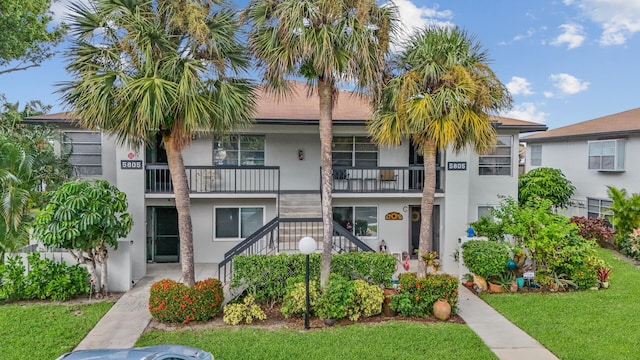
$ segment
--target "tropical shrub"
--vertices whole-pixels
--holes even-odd
[[[640,260],[640,228],[636,228],[626,237],[620,245],[620,250],[625,254],[637,260]]]
[[[399,291],[397,295],[393,295],[391,300],[390,307],[402,315],[412,317],[427,317],[433,312],[433,304],[439,299],[447,299],[454,313],[457,309],[458,294],[457,290],[459,285],[458,279],[448,274],[428,274],[423,278],[418,278],[415,273],[404,273],[399,276]]]
[[[221,282],[216,279],[207,279],[202,281],[196,282],[193,288],[169,279],[164,279],[152,284],[150,289],[149,306],[149,310],[153,318],[161,322],[180,322],[187,323],[191,321],[205,321],[215,317],[220,310],[224,297]]]
[[[584,238],[590,240],[595,240],[601,247],[608,248],[614,247],[614,232],[610,225],[604,218],[590,218],[574,216],[570,218],[570,222],[576,224],[578,227],[579,234]]]
[[[267,317],[265,313],[259,305],[255,304],[253,296],[249,295],[244,298],[242,303],[227,304],[223,309],[223,321],[227,324],[232,325],[236,325],[243,321],[248,324],[252,323],[254,319],[265,320]]]
[[[77,296],[89,293],[90,286],[89,275],[86,269],[76,264],[71,266],[63,262],[56,262],[51,259],[41,258],[40,253],[35,252],[28,255],[27,259],[29,266],[29,271],[27,272],[21,257],[17,256],[8,258],[6,264],[0,266],[0,300],[28,300],[32,299],[65,301]]]
[[[633,231],[635,229],[640,227],[640,194],[633,193],[630,197],[625,189],[618,189],[608,185],[608,194],[610,199],[612,200],[611,211],[613,211],[613,215],[610,219],[616,230],[615,239],[615,243],[621,246],[621,248],[626,248],[629,246],[622,244],[628,241],[628,237]]]
[[[280,310],[285,318],[302,316],[306,310],[306,285],[304,281],[298,281],[295,278],[288,281],[287,292],[282,303]],[[316,281],[310,281],[309,288],[310,308],[313,309],[319,296],[318,286]]]
[[[504,243],[495,241],[475,240],[471,240],[464,243],[462,246],[463,261],[465,266],[472,272],[487,279],[497,278],[506,268],[509,258],[509,253],[507,248]]]
[[[287,292],[287,279],[294,278],[303,279],[305,274],[305,255],[299,254],[281,254],[277,255],[243,255],[235,256],[233,262],[234,270],[231,285],[232,289],[246,286],[249,293],[254,296],[256,302],[271,304],[282,302]],[[350,279],[362,279],[371,284],[388,286],[395,271],[396,259],[393,255],[388,254],[357,252],[349,252],[342,254],[336,254],[332,256],[331,273]],[[309,258],[310,262],[310,278],[317,281],[320,277],[320,266],[321,254],[311,254]]]
[[[315,314],[319,317],[325,319],[339,319],[347,317],[349,314],[351,309],[355,308],[355,299],[354,282],[344,277],[333,274],[331,275],[328,283],[316,302],[314,309]],[[382,299],[379,303],[382,304]]]
[[[541,167],[532,170],[520,176],[518,180],[518,201],[521,206],[528,206],[529,203],[542,199],[548,200],[557,207],[567,208],[569,201],[575,190],[575,186],[569,181],[559,169]]]
[[[353,321],[357,321],[361,316],[368,317],[382,313],[382,305],[384,298],[383,290],[378,285],[371,285],[363,280],[355,280],[353,286],[354,296],[355,294],[353,307],[348,310],[348,318]]]

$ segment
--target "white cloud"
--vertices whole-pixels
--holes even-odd
[[[53,23],[58,24],[67,19],[65,19],[70,13],[68,10],[69,5],[72,3],[81,3],[85,5],[89,5],[90,0],[60,0],[56,1],[52,1],[50,9],[53,14]]]
[[[449,21],[453,16],[453,12],[450,10],[439,10],[437,5],[431,8],[427,7],[419,7],[409,0],[396,0],[394,3],[398,10],[401,27],[398,40],[402,41],[406,39],[417,30],[430,26],[453,26],[453,23]]]
[[[531,89],[531,85],[527,79],[517,76],[513,76],[510,82],[506,84],[507,88],[512,95],[531,95],[534,93]]]
[[[546,98],[550,98],[554,97],[554,93],[550,91],[544,91],[543,94]]]
[[[534,103],[526,102],[515,106],[510,110],[501,114],[501,116],[516,119],[535,122],[544,124],[546,122],[546,118],[549,114],[537,109],[536,105]]]
[[[585,39],[582,25],[574,24],[565,24],[558,26],[564,32],[561,34],[552,41],[550,44],[560,46],[567,43],[568,49],[572,49],[581,46]]]
[[[569,6],[576,6],[592,21],[600,25],[602,29],[602,33],[599,40],[600,44],[604,46],[620,45],[625,44],[628,39],[632,37],[635,33],[640,32],[640,1],[636,0],[577,0],[569,1],[565,0],[564,3]]]
[[[584,91],[588,89],[590,83],[577,78],[569,74],[563,73],[559,73],[550,75],[550,78],[555,88],[559,89],[562,94],[571,95],[579,93]]]
[[[513,41],[519,41],[530,37],[534,35],[535,34],[535,30],[530,28],[531,29],[528,29],[526,34],[520,34],[516,35],[513,39]]]

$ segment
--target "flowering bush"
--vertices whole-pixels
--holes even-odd
[[[224,297],[221,282],[216,279],[208,279],[197,282],[192,289],[185,285],[169,279],[164,279],[152,284],[150,289],[149,310],[153,318],[161,322],[180,322],[187,323],[191,321],[206,321],[216,316],[220,309]]]
[[[637,260],[640,260],[640,228],[636,228],[627,236],[623,239],[620,245],[621,247],[621,251],[625,254]]]
[[[423,278],[417,278],[415,273],[405,273],[400,275],[399,280],[399,293],[393,296],[390,306],[392,309],[405,316],[418,317],[427,317],[433,310],[433,304],[439,299],[447,299],[454,313],[457,307],[458,295],[457,289],[459,285],[458,279],[448,274],[428,274]]]

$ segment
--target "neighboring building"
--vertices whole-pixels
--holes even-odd
[[[525,137],[519,140],[527,144],[526,159],[526,171],[539,167],[547,167],[560,169],[576,188],[574,195],[567,210],[568,215],[595,217],[610,215],[610,201],[607,194],[607,185],[625,189],[630,193],[640,193],[640,161],[632,154],[640,154],[640,108],[631,110],[570,125]]]
[[[304,84],[296,83],[294,95],[280,102],[267,93],[259,93],[255,125],[243,133],[228,136],[198,135],[183,155],[191,190],[191,205],[196,263],[224,263],[225,254],[249,237],[264,239],[254,247],[293,251],[300,237],[310,235],[321,241],[321,222],[309,219],[302,222],[293,222],[292,218],[320,218],[320,149],[317,97],[307,97]],[[343,90],[334,110],[334,128],[333,151],[334,171],[333,196],[334,220],[345,229],[334,239],[336,252],[351,248],[341,242],[354,235],[370,248],[377,250],[383,239],[390,253],[413,253],[418,246],[421,196],[424,172],[422,158],[407,139],[396,147],[378,147],[367,138],[366,123],[371,114],[368,102]],[[68,136],[65,144],[74,150],[73,162],[80,177],[106,179],[126,193],[134,220],[133,231],[110,256],[110,289],[124,291],[146,275],[147,262],[175,262],[179,261],[176,212],[165,153],[160,145],[138,150],[118,146],[110,136],[77,128],[68,113],[32,117],[27,121],[54,123]],[[517,195],[519,133],[546,130],[544,125],[504,118],[494,118],[500,142],[491,154],[479,156],[471,151],[441,154],[437,163],[437,189],[433,219],[433,248],[440,253],[444,271],[455,274],[458,267],[451,256],[458,247],[458,238],[466,235],[467,225],[500,201],[498,195]],[[251,234],[262,228],[259,236]]]

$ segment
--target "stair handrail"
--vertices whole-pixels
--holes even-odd
[[[278,227],[279,217],[275,217],[255,232],[228,251],[224,255],[225,260],[230,257],[238,255],[247,248],[254,244],[264,237],[264,236]]]

